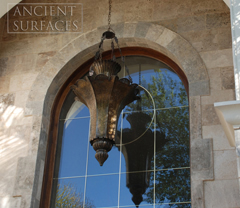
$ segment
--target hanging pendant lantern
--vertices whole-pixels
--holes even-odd
[[[125,106],[137,99],[138,90],[137,88],[138,84],[133,84],[123,57],[121,55],[121,59],[126,70],[128,72],[129,78],[118,79],[117,73],[121,71],[121,66],[115,61],[114,50],[114,45],[116,44],[121,54],[121,50],[118,44],[118,40],[110,26],[111,4],[109,4],[109,27],[107,31],[103,33],[99,47],[99,49],[96,53],[94,62],[90,68],[89,75],[77,81],[77,83],[71,87],[79,100],[87,106],[90,112],[90,142],[96,152],[95,156],[101,167],[108,157],[108,153],[111,149],[115,141],[116,130],[119,116]],[[111,60],[102,60],[103,42],[107,39],[111,39],[112,56]]]
[[[96,152],[95,156],[101,166],[102,166],[105,161],[108,157],[108,153],[111,149],[115,141],[116,130],[119,116],[123,108],[128,104],[132,102],[137,99],[138,90],[136,89],[138,85],[136,84],[131,84],[129,80],[125,78],[119,79],[116,73],[121,68],[119,64],[111,60],[98,62],[93,63],[93,67],[94,73],[92,76],[87,76],[83,79],[78,80],[76,85],[71,86],[78,99],[88,107],[90,112],[90,142]]]

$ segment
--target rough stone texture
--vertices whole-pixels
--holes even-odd
[[[189,89],[190,87],[189,94],[191,96],[206,95],[208,95],[210,93],[209,86],[209,80],[202,80],[204,81],[192,82],[194,83],[189,83]]]
[[[10,92],[9,91],[10,79],[10,77],[0,77],[0,90],[1,94],[6,93]]]
[[[11,203],[10,201],[11,207],[21,208],[19,207],[21,207],[21,203],[22,197],[18,196],[16,197],[12,197],[11,199]]]
[[[213,103],[223,101],[234,100],[235,98],[235,91],[231,89],[229,90],[211,90],[211,95],[209,96],[203,96],[201,97],[201,101],[202,105],[215,104]]]
[[[25,108],[27,101],[29,93],[29,91],[25,90],[23,91],[19,91],[15,93],[15,102],[14,104],[16,107]]]
[[[200,97],[200,96],[196,96],[194,97],[190,97],[189,103],[190,119],[190,136],[191,140],[198,139],[199,139],[203,136],[201,135],[202,131],[201,116],[201,112]]]
[[[38,74],[36,73],[25,73],[27,74],[16,75],[11,77],[10,82],[9,90],[10,92],[14,92],[18,91],[27,90],[31,89],[33,83]]]
[[[5,161],[3,161],[3,157],[6,156],[10,156],[7,154],[1,154],[1,158],[0,156],[1,161],[0,166],[1,168],[0,173],[0,177],[5,179],[3,180],[5,181],[1,180],[0,183],[1,188],[0,193],[0,195],[3,196],[9,195],[11,196],[13,192],[14,188],[14,183],[12,180],[12,178],[15,178],[16,172],[17,163],[16,159],[5,159]],[[11,151],[13,150],[12,148]]]
[[[173,18],[175,19],[170,19],[164,20],[154,21],[154,24],[157,24],[163,26],[168,29],[172,30],[170,31],[175,31],[176,33],[177,29],[177,18]]]
[[[7,108],[7,107],[12,106],[13,106],[15,98],[15,95],[11,93],[12,94],[4,94],[0,95],[0,100],[1,106],[0,110],[1,116]]]
[[[197,140],[193,140],[191,144],[191,158],[192,162],[191,167],[191,174],[192,180],[213,180],[214,178],[213,160],[212,139],[195,139]]]
[[[124,28],[123,38],[124,37],[134,37],[135,31],[136,31],[137,23],[125,23]]]
[[[34,178],[32,174],[34,174],[35,164],[34,166],[36,159],[37,158],[32,155],[22,158],[19,158],[17,167],[16,182],[14,188],[14,195],[27,195],[31,194],[33,185],[33,178]]]
[[[231,36],[231,29],[232,28],[229,27],[225,28],[219,28],[208,30],[210,29],[204,29],[200,31],[193,31],[183,32],[179,33],[187,40],[190,41],[196,50],[200,52],[209,51],[219,50],[229,48],[231,48],[232,43]]]
[[[228,12],[229,10],[228,6],[222,1],[212,1],[204,0],[200,1],[196,0],[193,0],[192,3],[192,10],[194,13],[194,14],[211,13],[215,13],[224,12],[224,11]]]
[[[177,0],[173,0],[170,5],[168,1],[155,1],[154,4],[154,8],[153,19],[155,20],[159,20],[168,19],[174,17],[189,16],[191,11],[191,0],[184,0],[180,2]]]
[[[185,40],[179,36],[175,38],[165,47],[171,52],[180,60],[185,73],[187,76],[190,83],[197,82],[201,80],[208,80],[208,77],[206,68],[201,58],[195,49]],[[175,49],[178,48],[178,50]]]
[[[220,124],[220,122],[217,116],[215,111],[214,106],[213,104],[208,104],[210,105],[202,105],[202,125],[205,126],[212,125],[216,125]]]
[[[3,158],[4,153],[6,145],[7,137],[9,136],[11,129],[8,128],[11,126],[14,116],[15,118],[14,111],[14,101],[15,97],[14,94],[0,94],[0,151],[0,158]],[[0,164],[3,167],[2,165],[5,161],[2,160]]]
[[[174,40],[174,37],[175,39],[177,35],[171,31],[167,29],[165,29],[158,39],[155,41],[160,45],[166,47],[170,42]]]
[[[177,30],[180,34],[182,32],[193,31],[197,31],[205,29],[205,15],[198,15],[200,16],[186,17],[182,18],[178,18],[177,22],[178,26],[177,25]]]
[[[221,69],[221,77],[222,85],[222,89],[233,89],[235,88],[234,81],[233,69],[232,67],[229,67]]]
[[[7,65],[8,57],[4,57],[0,58],[0,76],[4,76],[6,73],[7,69]]]
[[[230,27],[231,25],[229,13],[217,13],[213,14],[207,14],[206,21],[206,25],[207,29],[217,28],[222,27]]]
[[[220,91],[222,88],[221,73],[221,69],[223,68],[215,68],[211,69],[208,69],[208,73],[210,80],[210,87],[211,93],[214,89],[216,92],[216,90]]]
[[[214,151],[214,166],[215,180],[228,179],[236,179],[238,178],[237,165],[237,158],[236,151],[234,150],[221,150],[219,151]]]
[[[31,90],[29,94],[29,100],[32,101],[36,101],[40,100],[40,101],[44,99],[46,95],[46,91],[47,91],[49,86],[51,83],[52,82],[51,77],[55,76],[57,72],[57,69],[53,66],[51,66],[48,68],[49,69],[42,72],[41,76],[38,76],[35,81],[33,86],[32,86]]]
[[[39,179],[38,184],[38,188],[36,196],[37,200],[41,201],[40,200],[41,194],[41,187],[42,189],[41,185],[43,181],[43,176],[42,178],[44,171],[44,161],[42,160],[41,159],[40,166]]]
[[[224,208],[239,207],[240,205],[239,191],[239,187],[238,180],[234,179],[235,180],[224,180],[208,181],[204,182],[204,187],[205,207],[218,208]]]
[[[55,51],[51,51],[49,52],[45,52],[37,54],[37,58],[36,62],[35,71],[41,71],[43,67],[49,60],[49,58],[50,60],[52,56],[53,57],[56,53]]]
[[[192,207],[196,208],[211,207],[240,207],[237,197],[237,188],[236,171],[228,172],[222,164],[231,164],[231,170],[234,170],[234,150],[228,144],[213,108],[213,103],[217,101],[234,100],[231,39],[229,15],[229,9],[222,0],[174,0],[170,1],[160,0],[155,1],[151,0],[129,1],[113,1],[112,14],[112,27],[116,31],[121,46],[138,46],[150,48],[165,54],[178,64],[188,78],[189,86],[190,125],[192,176]],[[108,1],[80,0],[83,5],[83,34],[7,34],[6,29],[6,16],[0,20],[0,104],[4,103],[0,108],[6,112],[6,116],[1,116],[0,134],[0,151],[4,150],[4,154],[0,153],[0,206],[25,208],[30,207],[39,207],[43,168],[45,157],[50,119],[51,108],[58,91],[67,78],[84,62],[93,57],[103,32],[107,29],[107,12],[104,5]],[[50,0],[56,3],[70,2],[68,0]],[[15,141],[13,147],[6,144],[8,140]],[[203,180],[212,180],[215,176],[216,181],[206,182],[203,189]],[[212,149],[221,151],[214,151],[214,160],[217,164],[213,165]],[[12,158],[4,161],[5,156],[10,154]],[[4,171],[4,167],[9,167],[9,171]],[[9,102],[1,101],[8,97]],[[79,3],[79,0],[72,0],[71,2]],[[30,0],[35,4],[38,0]],[[23,0],[22,4],[30,1]],[[103,48],[109,50],[108,45]],[[48,0],[44,0],[40,2],[49,2]],[[20,193],[21,197],[15,196]],[[225,195],[230,198],[225,199]]]
[[[76,46],[72,43],[69,43],[68,45],[61,50],[61,56],[62,56],[64,61],[66,61],[72,59],[76,53],[76,50],[79,50],[74,47]]]
[[[1,42],[1,46],[0,57],[6,57],[10,56],[19,55],[27,54],[31,51],[28,51],[33,49],[28,47],[23,47],[30,44],[29,43],[27,40],[21,40],[23,41],[15,42]]]
[[[136,27],[135,33],[135,37],[140,38],[145,38],[149,28],[151,24],[149,23],[139,22]]]
[[[205,52],[200,53],[201,56],[207,67],[208,68],[225,67],[233,66],[232,51],[232,49],[226,49],[224,50],[213,51]]]
[[[231,147],[228,141],[221,125],[212,125],[210,126],[202,126],[202,134],[203,138],[212,138],[213,140],[213,150],[223,150],[236,149],[233,147]]]
[[[191,207],[196,208],[204,208],[204,200],[203,202],[204,194],[203,185],[203,181],[201,180],[196,181],[192,180],[191,185],[191,194],[192,202]]]
[[[37,115],[42,115],[43,109],[43,102],[39,101],[29,101],[26,105],[26,107],[24,112],[25,116],[30,116],[35,115],[39,116]]]
[[[164,31],[164,27],[161,26],[156,24],[152,24],[149,28],[149,29],[146,35],[146,39],[151,40],[149,41],[153,41],[155,42],[162,33]]]
[[[14,188],[14,182],[13,178],[16,176],[17,160],[18,157],[23,157],[27,155],[28,144],[28,140],[30,136],[31,117],[25,117],[22,109],[14,105],[15,101],[15,94],[5,94],[0,96],[0,128],[0,178],[5,180],[0,180],[0,196],[8,195],[12,195]]]

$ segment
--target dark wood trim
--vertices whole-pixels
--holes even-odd
[[[56,151],[58,131],[58,124],[61,111],[64,101],[66,97],[70,90],[70,86],[74,84],[76,80],[84,76],[88,71],[91,64],[93,63],[94,59],[92,58],[79,67],[67,80],[63,85],[59,91],[56,97],[52,108],[50,121],[50,125],[48,137],[48,141],[46,154],[44,174],[42,189],[40,205],[41,208],[46,208],[50,207],[51,195],[53,180],[54,168]],[[173,69],[178,75],[181,79],[188,93],[188,84],[187,77],[177,64],[170,59],[170,58],[159,52],[148,48],[136,47],[129,47],[127,48],[121,48],[123,56],[144,56],[156,59],[164,63]],[[103,58],[108,60],[111,56],[111,51],[103,52]],[[121,56],[117,49],[115,52],[116,57]]]

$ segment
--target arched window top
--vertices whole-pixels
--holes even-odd
[[[62,107],[59,120],[59,127],[52,193],[51,207],[64,207],[64,200],[69,200],[65,203],[71,203],[77,207],[131,207],[140,202],[140,206],[145,207],[157,206],[162,207],[191,207],[190,194],[189,139],[189,129],[188,100],[187,93],[181,80],[172,68],[160,61],[145,56],[129,56],[125,58],[134,82],[142,86],[140,91],[141,99],[125,107],[119,119],[116,145],[109,153],[109,158],[101,168],[94,157],[95,152],[88,141],[90,116],[87,107],[74,99],[75,95],[70,91],[67,96]],[[120,77],[126,76],[125,71],[121,70]],[[68,195],[76,200],[71,200]]]

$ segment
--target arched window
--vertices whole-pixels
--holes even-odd
[[[101,168],[94,156],[95,152],[89,142],[90,115],[86,106],[75,99],[74,93],[70,91],[64,100],[59,117],[57,143],[51,197],[51,207],[133,207],[140,203],[139,207],[159,207],[163,208],[174,207],[191,207],[189,141],[189,117],[187,92],[180,78],[172,68],[162,62],[152,58],[141,56],[127,56],[126,60],[133,82],[140,85],[140,93],[141,99],[134,102],[125,107],[119,119],[116,140],[116,144],[109,153],[109,157]],[[123,68],[118,77],[126,76]]]

